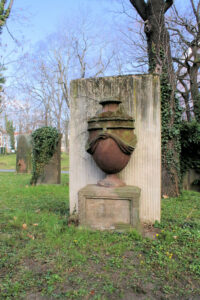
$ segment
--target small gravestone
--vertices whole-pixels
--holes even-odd
[[[49,162],[44,167],[43,171],[37,180],[37,184],[60,184],[61,182],[61,137],[60,139],[55,150],[55,152]]]
[[[32,149],[31,142],[31,136],[29,135],[20,135],[17,140],[17,146],[16,165],[16,169],[17,173],[30,173],[31,171],[31,164],[32,166],[31,159],[31,153]]]
[[[33,161],[31,184],[35,185],[40,184],[60,184],[61,180],[61,139],[62,135],[58,131],[56,128],[46,126],[39,128],[32,133],[32,141],[33,149],[32,153]]]
[[[183,179],[183,189],[186,190],[191,190],[195,191],[200,192],[200,173],[193,169],[189,169],[186,173]]]

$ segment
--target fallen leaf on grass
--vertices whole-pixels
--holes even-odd
[[[161,196],[165,199],[168,199],[170,197],[166,195]]]
[[[90,294],[93,295],[95,294],[95,291],[93,290],[91,290]]]
[[[27,224],[24,223],[22,226],[23,229],[27,229]]]
[[[34,223],[33,226],[38,226],[38,223]]]
[[[29,234],[26,235],[33,240],[36,238],[33,236],[34,235]]]
[[[70,273],[74,271],[74,268],[69,268],[71,269],[68,269],[69,274]]]

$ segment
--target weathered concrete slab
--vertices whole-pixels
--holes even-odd
[[[127,167],[120,174],[121,178],[129,185],[137,186],[141,188],[140,209],[140,221],[150,223],[160,219],[161,180],[161,125],[160,102],[160,90],[159,77],[151,75],[128,75],[122,76],[98,78],[94,78],[75,80],[71,82],[70,91],[70,116],[71,114],[70,123],[70,211],[78,210],[78,191],[88,184],[96,184],[98,180],[102,179],[105,175],[96,165],[91,156],[85,151],[85,147],[88,136],[87,127],[87,120],[95,114],[101,107],[98,102],[106,97],[113,98],[120,98],[127,112],[135,118],[135,130],[138,141],[136,148]]]

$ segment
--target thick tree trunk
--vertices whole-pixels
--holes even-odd
[[[190,101],[190,97],[188,93],[186,93],[183,95],[182,96],[184,100],[185,104],[186,111],[185,109],[187,120],[189,122],[193,121],[192,120],[191,111],[189,101]]]
[[[200,54],[198,54],[199,47],[197,46],[196,46],[192,48],[193,58],[193,65],[191,66],[189,70],[190,76],[191,97],[193,102],[193,109],[195,118],[199,123],[200,121],[200,96],[198,80],[198,76],[200,64]]]
[[[165,25],[164,15],[168,8],[172,5],[173,1],[169,0],[149,0],[147,3],[142,0],[130,0],[131,2],[145,22],[145,28],[144,28],[147,39],[149,64],[149,72],[160,74],[161,82],[161,98],[162,103],[161,107],[162,111],[162,195],[177,196],[179,193],[179,139],[178,132],[175,128],[176,116],[175,86],[175,75],[172,61],[169,37],[169,35]]]
[[[191,80],[191,96],[193,103],[193,107],[195,119],[199,122],[200,122],[200,97],[199,88],[197,80],[198,76],[198,67],[194,67],[192,71],[194,71],[190,74]]]

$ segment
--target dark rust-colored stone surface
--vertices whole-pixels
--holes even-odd
[[[99,181],[98,180],[98,184],[99,186],[108,187],[120,187],[125,186],[125,183],[116,175],[118,174],[108,174],[105,178]]]
[[[98,166],[106,173],[110,174],[114,174],[120,172],[127,164],[130,158],[130,155],[126,154],[123,153],[120,149],[116,142],[111,138],[106,138],[108,139],[103,139],[99,141],[95,151],[93,155],[93,157]]]

